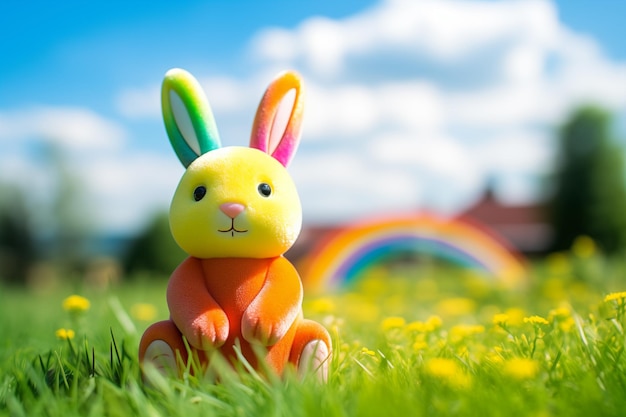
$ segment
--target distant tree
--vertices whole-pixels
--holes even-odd
[[[37,259],[36,238],[32,218],[22,195],[17,188],[2,186],[0,190],[0,282],[12,284],[24,284],[29,270]]]
[[[17,283],[25,283],[26,273],[37,262],[42,261],[51,265],[66,278],[68,272],[76,272],[84,265],[86,258],[86,249],[90,231],[91,212],[84,191],[84,185],[74,169],[66,151],[53,140],[40,140],[39,153],[34,153],[34,158],[42,157],[40,166],[45,171],[48,182],[45,191],[35,186],[20,188],[16,184],[0,186],[0,279]]]
[[[132,242],[126,254],[124,263],[126,269],[129,273],[144,272],[153,273],[163,275],[169,275],[187,255],[175,242],[170,232],[168,215],[164,213],[156,216],[143,232]]]
[[[557,165],[554,180],[554,193],[549,209],[550,218],[554,231],[553,250],[561,250],[569,248],[577,236],[587,235],[594,239],[605,252],[614,253],[626,247],[626,191],[624,181],[624,165],[623,150],[611,139],[611,115],[601,108],[586,106],[575,111],[559,131],[559,147]]]
[[[47,221],[52,240],[48,249],[48,256],[65,271],[75,271],[80,269],[86,258],[85,248],[90,235],[90,208],[84,192],[85,186],[81,179],[73,169],[65,150],[57,145],[49,144],[45,146],[46,160],[51,174],[54,180],[53,195]]]

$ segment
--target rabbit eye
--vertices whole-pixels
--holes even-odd
[[[258,190],[259,194],[264,197],[268,197],[271,195],[272,189],[270,185],[266,183],[261,183],[260,185],[259,183]]]
[[[204,186],[198,186],[194,191],[193,195],[195,201],[200,201],[206,194],[206,187]]]

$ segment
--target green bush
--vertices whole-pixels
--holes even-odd
[[[577,110],[561,128],[559,136],[559,145],[558,164],[553,182],[554,192],[550,205],[549,217],[554,229],[553,250],[562,250],[570,247],[578,236],[587,235],[596,241],[600,247],[608,253],[621,252],[626,246],[626,190],[624,182],[624,164],[623,151],[611,136],[611,115],[603,109],[588,106]]]
[[[169,276],[174,269],[179,265],[186,256],[185,252],[176,244],[170,232],[168,216],[166,213],[157,215],[141,234],[132,242],[125,256],[124,264],[127,270],[131,275],[142,272]]]

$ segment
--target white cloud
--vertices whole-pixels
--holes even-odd
[[[390,165],[399,164],[406,165],[415,170],[429,171],[438,175],[448,175],[455,170],[466,169],[475,170],[472,161],[472,155],[459,143],[453,139],[447,137],[425,136],[419,137],[406,134],[386,134],[372,140],[368,149],[373,159]]]
[[[116,122],[109,120],[86,108],[70,107],[38,107],[34,108],[0,113],[0,141],[20,141],[26,139],[42,140],[54,143],[68,149],[81,151],[108,150],[118,149],[124,142],[126,138],[126,130]]]
[[[388,52],[423,56],[449,63],[497,46],[503,41],[508,42],[523,37],[530,41],[545,44],[550,42],[559,29],[556,13],[551,3],[539,0],[524,0],[501,2],[454,1],[424,0],[420,1],[404,0],[389,0],[359,14],[337,21],[317,17],[306,20],[294,31],[272,28],[260,33],[252,43],[256,55],[269,61],[276,60],[288,63],[301,59],[310,70],[325,75],[331,75],[340,70],[351,72],[345,61],[352,56]]]
[[[306,62],[309,67],[322,74],[332,74],[341,69],[342,59],[346,48],[344,35],[345,31],[341,25],[327,18],[315,17],[304,22],[301,27],[300,32],[301,35],[299,41],[302,42],[302,47],[298,49],[308,52],[305,56]]]
[[[338,137],[361,135],[369,135],[382,126],[413,129],[417,131],[428,131],[441,128],[443,121],[442,98],[434,85],[430,83],[417,81],[405,82],[388,81],[378,86],[370,86],[363,84],[352,84],[348,83],[337,86],[320,85],[307,80],[306,90],[307,90],[304,131],[308,139],[334,140]]]
[[[167,210],[170,201],[179,180],[183,172],[183,168],[174,155],[163,155],[152,153],[127,153],[113,158],[103,158],[92,162],[81,167],[82,175],[82,182],[89,185],[86,191],[90,204],[95,212],[94,218],[98,219],[98,227],[109,233],[113,231],[123,233],[130,231],[138,230],[152,220],[152,215],[159,210]],[[111,230],[114,225],[115,229]]]
[[[118,111],[123,115],[130,118],[157,117],[161,113],[160,88],[157,84],[143,89],[135,88],[122,91],[116,98],[116,106]]]
[[[320,87],[312,83],[306,83],[306,99],[303,129],[307,137],[331,139],[341,136],[362,134],[366,133],[376,126],[380,116],[378,104],[370,91],[364,86],[343,85],[335,88]]]
[[[531,83],[539,80],[544,69],[545,55],[543,50],[535,45],[521,45],[512,49],[504,56],[503,63],[503,72],[510,82],[522,84]]]
[[[289,62],[296,58],[298,51],[298,46],[294,38],[289,31],[281,28],[268,28],[252,42],[252,51],[257,55],[271,61],[285,62]]]
[[[361,152],[344,152],[310,154],[307,158],[297,158],[289,169],[300,192],[305,219],[309,221],[343,221],[354,220],[356,206],[360,215],[384,212],[403,212],[408,207],[418,203],[421,191],[415,177],[404,170],[389,166],[382,169],[372,170],[370,165]],[[317,175],[310,175],[313,171]]]
[[[549,139],[546,134],[541,134],[515,131],[493,137],[490,141],[486,141],[477,148],[474,156],[482,164],[497,172],[506,173],[535,174],[543,174],[555,156],[554,153],[555,149],[554,145]]]
[[[215,76],[201,79],[201,84],[213,109],[222,113],[227,113],[239,110],[246,105],[250,94],[250,89],[245,82],[224,76]],[[260,94],[258,99],[260,99]]]
[[[556,122],[564,113],[564,104],[554,88],[540,82],[528,85],[504,84],[461,93],[452,92],[446,95],[445,111],[451,123],[469,127],[482,127],[491,129],[506,128],[513,126],[522,126],[527,123],[539,123],[544,125]]]
[[[235,111],[239,111],[249,103],[249,88],[244,81],[225,76],[200,77],[199,81],[208,98],[213,111],[226,114]],[[161,108],[161,84],[155,84],[142,88],[132,88],[121,91],[115,99],[116,109],[124,116],[130,118],[151,118],[158,119],[162,117]]]

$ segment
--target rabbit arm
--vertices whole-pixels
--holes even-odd
[[[241,325],[243,338],[250,342],[259,342],[267,346],[273,345],[285,335],[300,313],[303,295],[302,285],[298,274],[292,264],[283,257],[279,257],[269,266],[263,287],[244,312]]]
[[[203,271],[199,261],[195,258],[189,257],[173,273],[168,284],[167,299],[172,320],[193,347],[203,350],[207,350],[212,347],[218,347],[224,344],[228,336],[229,330],[229,323],[226,314],[214,299],[208,291],[204,283]]]

